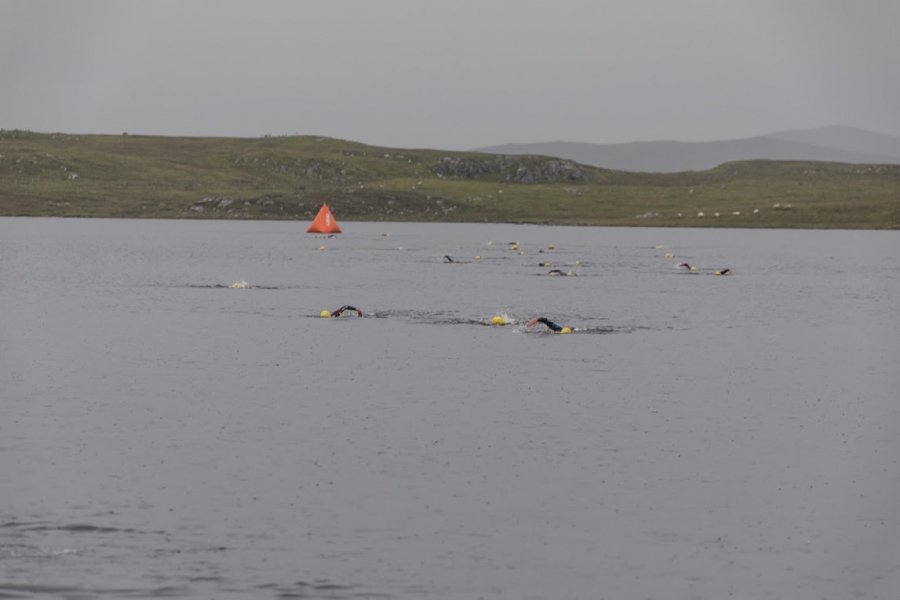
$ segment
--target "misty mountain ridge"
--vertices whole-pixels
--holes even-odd
[[[755,137],[731,140],[702,142],[656,141],[604,144],[556,141],[552,142],[509,144],[479,148],[478,152],[516,155],[521,154],[543,155],[573,160],[579,163],[609,169],[637,172],[675,172],[708,170],[726,162],[760,159],[769,160],[797,160],[865,164],[900,164],[900,138],[842,125],[833,125],[809,129],[784,131]]]

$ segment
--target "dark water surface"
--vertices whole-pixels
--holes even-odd
[[[332,240],[304,234],[306,223],[20,219],[0,219],[0,598],[428,598],[443,599],[900,598],[900,232],[565,228],[528,226],[341,223],[346,233]],[[564,336],[521,324],[542,314],[577,331]],[[320,311],[359,305],[367,318],[323,319]],[[505,326],[486,326],[498,314],[516,322]],[[691,273],[673,268],[683,260],[698,267]],[[550,267],[578,276],[547,277]],[[237,280],[248,280],[252,289],[229,289]]]

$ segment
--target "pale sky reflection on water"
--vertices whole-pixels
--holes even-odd
[[[0,411],[0,592],[24,597],[166,595],[186,597],[458,598],[695,597],[890,597],[899,581],[896,453],[900,431],[895,396],[900,271],[896,260],[897,232],[570,228],[502,225],[345,223],[338,239],[315,238],[299,223],[26,219],[0,219],[0,359],[4,390]],[[595,334],[556,335],[520,323],[539,314]],[[318,313],[350,303],[363,309],[366,318],[322,319]],[[548,278],[536,263],[551,260],[578,275]],[[500,313],[520,321],[498,328],[483,324]],[[673,268],[681,260],[699,266],[693,275]],[[726,278],[711,274],[726,265],[735,272]],[[229,289],[237,279],[257,287]],[[445,265],[445,253],[465,262]]]

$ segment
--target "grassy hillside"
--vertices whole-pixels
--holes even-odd
[[[727,163],[709,171],[660,174],[628,173],[594,168],[554,158],[373,147],[346,141],[310,136],[248,138],[202,138],[45,134],[14,130],[0,132],[0,215],[151,218],[312,219],[322,203],[327,202],[339,221],[465,221],[601,225],[900,229],[900,166],[804,162],[754,161]]]

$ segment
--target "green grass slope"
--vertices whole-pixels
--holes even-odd
[[[5,129],[0,132],[0,216],[44,216],[150,218],[312,219],[324,201],[329,204],[338,221],[418,221],[570,224],[577,225],[761,227],[887,229],[900,228],[900,166],[778,161],[729,162],[709,171],[657,174],[629,173],[600,169],[550,157],[514,156],[418,149],[392,149],[315,136],[248,138],[187,138],[175,137],[45,134]]]

